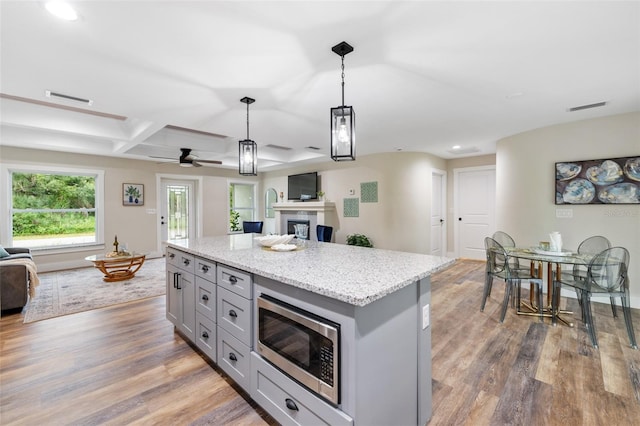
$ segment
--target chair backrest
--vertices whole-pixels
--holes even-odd
[[[493,234],[492,238],[503,247],[516,247],[514,239],[511,236],[506,233],[502,231],[497,231]]]
[[[321,242],[331,242],[333,227],[324,225],[317,225],[316,230],[317,236],[317,240]]]
[[[628,287],[628,281],[627,274],[629,262],[629,254],[628,250],[622,247],[613,247],[604,250],[598,254],[590,261],[587,272],[587,290],[592,291],[597,290],[592,287],[596,286],[608,292],[624,292]]]
[[[508,263],[507,261],[508,257],[502,245],[492,238],[487,236],[484,241],[487,261],[487,273],[495,274],[508,273]]]
[[[246,233],[262,233],[263,223],[262,221],[244,221],[243,224],[243,232]]]
[[[595,255],[611,247],[610,241],[606,237],[600,236],[592,236],[582,241],[578,247],[577,252],[581,254],[591,254]]]

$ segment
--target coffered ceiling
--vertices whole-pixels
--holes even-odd
[[[238,140],[247,138],[246,105],[239,101],[244,95],[257,99],[250,107],[250,138],[258,143],[259,171],[329,160],[329,108],[340,105],[340,59],[330,48],[344,39],[356,49],[345,57],[345,102],[357,111],[357,155],[398,151],[426,152],[444,158],[494,153],[496,141],[509,135],[549,125],[640,110],[640,2],[519,1],[353,1],[70,1],[80,16],[76,22],[63,21],[49,14],[41,1],[1,1],[0,144],[5,145],[160,161],[157,157],[179,158],[181,148],[191,148],[200,159],[223,161],[206,167],[237,167]],[[47,97],[47,91],[93,101],[91,105],[55,96]],[[568,108],[605,101],[605,106],[569,112]]]

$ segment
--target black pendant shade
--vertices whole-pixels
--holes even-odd
[[[332,51],[341,57],[342,61],[342,105],[330,109],[331,137],[331,158],[335,161],[355,161],[355,112],[352,106],[346,106],[344,100],[344,56],[355,49],[344,41],[332,47]]]
[[[249,105],[255,102],[255,99],[245,97],[240,100],[247,105],[247,139],[239,141],[239,174],[246,176],[257,176],[257,143],[249,139]]]

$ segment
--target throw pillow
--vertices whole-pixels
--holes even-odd
[[[0,247],[0,258],[2,258],[9,257],[10,255],[1,245]]]

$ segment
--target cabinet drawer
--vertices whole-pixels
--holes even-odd
[[[247,346],[251,346],[251,320],[252,316],[251,301],[240,296],[222,287],[217,287],[217,320],[218,326],[220,326]]]
[[[195,342],[197,347],[205,353],[213,362],[217,362],[217,349],[216,351],[217,342],[216,333],[217,331],[215,323],[198,312],[196,315],[196,331],[195,336],[196,340]]]
[[[353,425],[353,420],[343,412],[327,403],[289,378],[266,361],[257,353],[251,352],[251,389],[250,394],[253,400],[265,409],[275,420],[284,425]]]
[[[216,285],[209,281],[196,275],[195,279],[196,287],[196,291],[195,295],[196,299],[196,310],[213,322],[216,322]]]
[[[249,392],[250,384],[250,349],[222,328],[218,327],[217,351],[218,359],[218,366],[222,368],[232,379],[246,391]]]
[[[217,277],[216,266],[215,262],[197,257],[195,259],[195,274],[200,277],[205,279],[215,284]]]
[[[186,272],[194,273],[194,256],[172,248],[167,248],[167,262],[172,265]]]
[[[217,285],[227,289],[248,299],[252,299],[252,285],[251,274],[225,265],[218,265],[217,270],[218,278]]]

